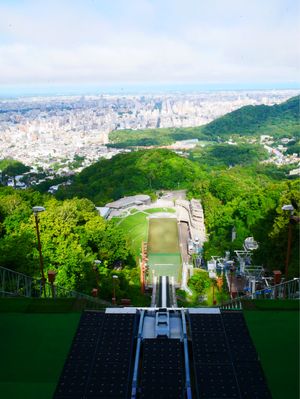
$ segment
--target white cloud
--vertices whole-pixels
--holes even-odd
[[[299,56],[297,14],[300,8],[291,9],[293,2],[280,0],[259,2],[255,0],[248,2],[240,0],[222,1],[214,0],[207,2],[196,0],[158,2],[143,0],[116,0],[101,10],[101,2],[55,0],[51,1],[26,1],[16,6],[0,6],[0,53],[0,84],[28,83],[35,84],[51,82],[79,84],[83,83],[126,82],[225,82],[283,82],[299,80]]]

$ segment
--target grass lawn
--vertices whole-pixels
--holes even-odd
[[[119,226],[124,232],[128,238],[131,249],[135,257],[139,257],[141,250],[141,245],[142,241],[147,241],[148,231],[148,221],[147,219],[148,215],[140,212],[133,215],[127,217],[121,220]]]
[[[296,311],[270,311],[266,310],[258,311],[244,311],[244,313],[251,335],[254,342],[262,363],[268,383],[272,393],[273,399],[299,399],[299,313]]]
[[[52,313],[48,314],[10,313],[0,313],[0,351],[1,355],[0,370],[0,390],[2,398],[21,399],[51,399],[55,389],[66,357],[72,341],[80,317],[80,313]]]
[[[147,241],[148,237],[148,218],[149,214],[164,212],[174,213],[175,211],[169,208],[155,208],[140,212],[135,209],[135,213],[121,219],[118,225],[124,232],[128,238],[130,246],[135,257],[139,257],[141,251],[141,247],[142,241]],[[116,217],[115,220],[119,220]]]

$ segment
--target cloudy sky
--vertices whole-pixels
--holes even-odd
[[[238,85],[247,84],[252,87],[273,86],[299,87],[300,49],[300,2],[296,0],[6,0],[0,0],[0,87],[33,87],[57,85],[66,86],[102,85],[175,84]]]

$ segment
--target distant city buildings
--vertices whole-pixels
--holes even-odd
[[[123,129],[137,129],[171,127],[190,127],[203,125],[220,116],[246,105],[253,105],[264,104],[271,105],[282,102],[299,93],[293,90],[274,90],[270,91],[241,91],[207,92],[185,94],[181,93],[150,95],[125,95],[119,96],[113,95],[41,97],[10,99],[0,100],[0,159],[7,158],[13,158],[31,166],[38,166],[44,169],[54,168],[58,173],[67,175],[72,171],[78,171],[102,157],[109,158],[124,150],[109,148],[105,145],[109,142],[109,133],[114,130]],[[174,145],[180,148],[183,144]],[[269,141],[263,144],[270,145]],[[79,164],[78,157],[82,158]],[[193,143],[184,143],[189,145]]]

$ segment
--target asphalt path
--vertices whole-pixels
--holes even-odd
[[[188,263],[189,259],[189,257],[187,245],[189,238],[189,231],[187,223],[179,223],[178,227],[179,233],[179,242],[182,259],[184,263]]]

